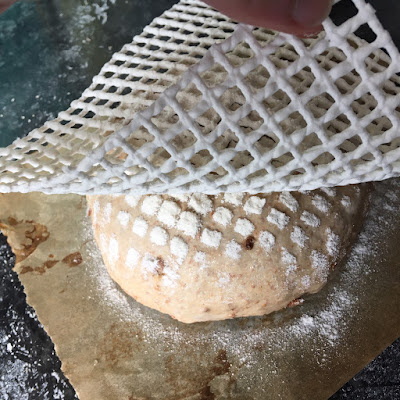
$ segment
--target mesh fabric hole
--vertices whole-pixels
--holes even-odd
[[[235,48],[230,51],[226,52],[226,57],[231,65],[234,67],[240,67],[250,59],[254,57],[255,55],[254,51],[251,48],[248,43],[244,42],[240,42]]]
[[[322,68],[327,71],[329,71],[333,68],[337,66],[347,59],[347,58],[344,52],[340,49],[335,47],[330,47],[332,48],[329,48],[319,55],[316,58],[321,68]]]
[[[357,71],[353,69],[352,71],[344,75],[336,80],[335,83],[336,86],[341,93],[341,94],[346,95],[353,93],[353,92],[359,85],[362,81],[361,77],[360,76],[357,72]]]
[[[307,103],[307,107],[312,113],[314,117],[315,118],[319,118],[325,115],[326,113],[332,106],[335,102],[333,98],[326,92],[312,99]]]
[[[231,159],[230,163],[235,169],[239,170],[239,169],[248,165],[254,160],[254,158],[249,151],[245,150],[246,151],[241,151],[236,153],[235,157]]]
[[[249,72],[249,74],[244,78],[244,82],[255,92],[265,87],[270,77],[270,75],[268,71],[264,66],[260,65]]]
[[[152,123],[156,126],[161,133],[164,133],[179,121],[179,118],[175,111],[169,106],[167,106],[156,116],[151,118]]]
[[[277,36],[277,32],[275,31],[264,28],[256,27],[258,28],[254,28],[252,32],[255,38],[259,44],[263,47],[264,47],[273,41],[276,36]]]
[[[239,125],[245,133],[249,134],[250,133],[260,128],[264,122],[263,118],[259,115],[257,111],[251,111],[248,115],[240,120],[239,121]]]
[[[350,0],[344,0],[340,2],[333,5],[330,17],[336,26],[340,26],[341,25],[358,14],[358,10],[355,4]]]
[[[185,111],[187,112],[194,108],[202,99],[202,92],[198,90],[195,84],[191,83],[185,88],[177,93],[176,98],[178,102]]]
[[[268,56],[277,69],[282,69],[286,68],[299,58],[299,56],[292,44],[286,44],[279,46],[277,50]]]
[[[312,165],[314,166],[325,165],[330,163],[335,160],[335,157],[331,154],[329,152],[325,152],[321,154],[312,161]]]
[[[266,99],[263,102],[264,107],[269,111],[273,113],[275,113],[287,107],[291,102],[291,100],[287,93],[280,89]]]
[[[199,168],[204,166],[208,164],[208,163],[214,159],[208,150],[204,149],[205,150],[201,150],[195,154],[194,154],[190,160],[191,164],[196,168]]]
[[[210,172],[205,177],[211,181],[215,181],[227,175],[229,173],[223,167],[219,167],[215,170]]]
[[[124,162],[128,156],[128,154],[123,151],[121,147],[119,147],[108,151],[105,155],[105,159],[112,164],[117,165],[124,163]]]
[[[224,67],[220,64],[219,63],[215,63],[211,68],[205,71],[200,75],[205,84],[210,88],[218,86],[222,84],[226,79],[228,75],[228,73]]]
[[[355,151],[362,143],[362,142],[361,138],[357,135],[353,137],[349,139],[348,139],[341,144],[338,148],[342,153],[347,153]]]
[[[177,135],[171,140],[171,144],[175,147],[177,151],[180,151],[190,147],[194,145],[197,141],[197,139],[191,131],[187,130],[185,130],[185,131]]]
[[[298,96],[308,91],[312,85],[316,78],[315,77],[310,68],[311,67],[306,67],[291,77],[289,81]]]
[[[272,159],[271,163],[275,168],[279,168],[284,166],[294,159],[293,155],[289,152],[287,152],[279,157]]]
[[[221,121],[221,118],[217,112],[212,108],[210,108],[197,118],[195,121],[203,134],[207,135],[214,130]]]
[[[299,146],[298,144],[298,150],[301,152],[305,152],[310,149],[316,146],[318,146],[322,144],[321,140],[319,138],[316,133],[310,133],[312,134],[306,136],[300,144]]]
[[[362,96],[354,101],[351,105],[351,107],[354,112],[357,116],[358,118],[362,118],[369,114],[376,108],[378,104],[375,98],[370,94],[372,93],[367,93]]]
[[[300,113],[296,111],[296,112],[292,113],[284,120],[280,122],[280,125],[283,131],[286,135],[290,135],[300,130],[304,129],[307,125],[306,121]]]
[[[371,136],[376,136],[381,135],[392,128],[393,128],[393,124],[392,123],[388,117],[384,116],[373,120],[366,128],[366,129]]]
[[[279,139],[271,132],[266,135],[263,135],[254,145],[261,155],[267,153],[273,149],[278,145],[279,141]]]
[[[168,151],[161,147],[159,147],[155,149],[155,150],[151,155],[147,157],[147,160],[155,167],[161,167],[165,162],[171,158],[171,155]]]
[[[241,107],[242,107],[245,102],[245,98],[241,90],[236,86],[234,87],[229,89],[225,91],[225,92],[220,98],[221,103],[225,108],[228,112],[232,113],[239,109]]]
[[[145,127],[141,126],[139,129],[131,133],[125,141],[133,148],[137,150],[141,148],[145,144],[153,142],[155,138],[154,137]]]
[[[222,151],[228,149],[234,149],[236,146],[239,140],[235,133],[230,130],[227,130],[227,131],[217,138],[217,140],[213,143],[215,147],[218,151]]]
[[[344,131],[351,126],[351,122],[350,121],[345,114],[340,114],[339,116],[332,120],[324,124],[324,127],[326,132],[329,137],[338,133],[340,133]]]
[[[365,60],[365,64],[367,68],[372,74],[384,72],[390,65],[392,61],[390,57],[386,54],[386,50],[384,48],[380,48],[381,51],[373,51]]]

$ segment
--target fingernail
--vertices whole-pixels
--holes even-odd
[[[292,17],[295,22],[302,26],[307,27],[316,27],[320,25],[328,16],[331,9],[332,1],[322,0],[295,0],[295,4],[292,13]]]

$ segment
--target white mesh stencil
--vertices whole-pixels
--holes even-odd
[[[225,191],[267,192],[285,190],[301,190],[390,178],[400,174],[400,134],[399,130],[400,92],[400,56],[389,35],[381,26],[372,7],[361,0],[347,0],[354,8],[354,15],[338,26],[328,19],[324,24],[325,31],[316,37],[302,40],[293,36],[235,23],[198,1],[190,0],[181,2],[155,20],[130,44],[114,55],[79,100],[73,102],[70,109],[0,152],[0,191],[42,191],[48,193],[113,193],[200,192],[212,194]],[[367,29],[374,38],[371,43],[359,37],[359,32]]]

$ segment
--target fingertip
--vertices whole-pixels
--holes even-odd
[[[242,22],[252,25],[259,26],[296,35],[301,37],[304,36],[317,35],[322,29],[322,22],[328,15],[331,8],[332,0],[250,0],[246,1],[240,0],[205,0],[212,6],[233,19]]]
[[[294,5],[292,11],[292,17],[295,22],[300,25],[308,29],[311,28],[311,29],[316,27],[321,26],[322,22],[327,18],[331,10],[332,4],[332,0],[295,0]]]

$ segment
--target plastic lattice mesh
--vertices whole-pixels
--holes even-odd
[[[314,38],[302,39],[289,35],[235,23],[197,0],[188,0],[179,3],[145,28],[144,32],[112,57],[79,100],[73,102],[70,109],[0,152],[0,191],[42,191],[48,193],[104,193],[197,192],[210,193],[243,191],[258,192],[306,189],[384,179],[400,174],[400,135],[399,128],[400,94],[400,56],[389,35],[381,26],[372,7],[361,0],[352,0],[353,15],[338,25],[329,19],[324,24],[325,31]],[[366,37],[359,32],[369,31]]]

